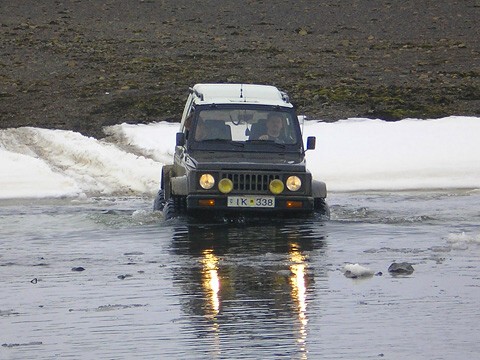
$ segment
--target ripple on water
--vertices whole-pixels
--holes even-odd
[[[149,306],[146,304],[108,304],[106,305],[102,305],[95,308],[85,308],[73,309],[69,309],[69,312],[102,312],[120,310],[128,309],[133,308],[137,308]]]
[[[4,236],[0,244],[0,274],[3,281],[0,294],[2,333],[1,357],[50,359],[53,353],[62,358],[77,358],[79,353],[86,358],[144,359],[171,358],[320,358],[365,359],[380,356],[387,358],[475,358],[478,353],[478,282],[478,216],[470,217],[472,206],[464,206],[469,197],[462,195],[462,206],[452,207],[459,199],[450,197],[365,196],[349,194],[338,198],[339,205],[331,206],[338,219],[323,223],[314,219],[275,222],[268,219],[243,223],[199,224],[182,219],[166,220],[150,211],[151,202],[100,201],[82,204],[83,210],[54,205],[43,214],[41,210],[0,218],[0,230],[16,236]],[[386,275],[357,280],[345,278],[343,268],[346,263],[359,264],[376,272],[380,270]],[[386,276],[393,261],[414,263],[415,272],[409,277]],[[452,221],[446,211],[440,208],[466,220],[462,224]],[[473,251],[455,251],[454,246],[467,245]],[[71,272],[72,267],[81,266],[87,271]]]

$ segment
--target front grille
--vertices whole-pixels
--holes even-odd
[[[265,192],[269,190],[269,185],[272,180],[281,178],[279,175],[267,174],[238,173],[221,173],[219,178],[227,178],[232,181],[234,186],[232,191],[253,192]]]

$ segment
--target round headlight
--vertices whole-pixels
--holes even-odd
[[[284,185],[282,181],[278,179],[275,179],[270,182],[269,187],[270,191],[274,194],[278,194],[282,193],[284,189]]]
[[[214,177],[210,174],[202,174],[200,177],[199,182],[200,186],[204,189],[206,190],[210,189],[214,186],[215,182]]]
[[[219,191],[225,194],[230,193],[233,189],[233,183],[230,179],[226,178],[224,178],[220,180],[218,185]]]
[[[288,176],[286,183],[286,187],[291,191],[298,191],[300,188],[302,184],[301,180],[299,177],[295,176],[290,176],[289,178]]]

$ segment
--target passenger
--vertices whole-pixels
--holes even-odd
[[[197,141],[201,141],[206,139],[207,137],[207,131],[205,123],[205,121],[199,118],[197,124],[195,132],[195,140]]]
[[[211,140],[231,140],[231,136],[230,127],[226,125],[223,121],[219,120],[204,120],[199,118],[196,129],[195,139],[196,141]]]

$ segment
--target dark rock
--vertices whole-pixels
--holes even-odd
[[[394,262],[389,266],[388,270],[390,273],[397,274],[410,274],[414,272],[414,268],[413,268],[412,264],[411,264],[407,262],[396,263]]]
[[[128,278],[133,276],[130,274],[124,274],[126,275],[121,275],[117,276],[117,278],[123,280],[127,278]]]
[[[139,251],[134,251],[130,252],[124,253],[125,256],[139,256],[144,255],[144,253]]]
[[[86,269],[82,267],[73,267],[71,270],[73,271],[80,272],[84,271]]]

